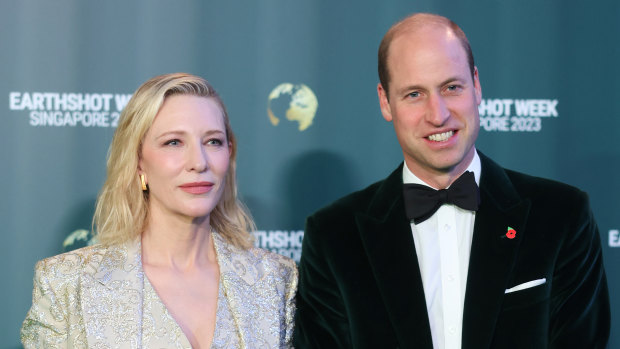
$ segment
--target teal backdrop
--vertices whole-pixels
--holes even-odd
[[[305,216],[334,199],[383,178],[403,160],[391,126],[381,118],[376,95],[376,52],[382,36],[395,21],[415,11],[440,13],[454,19],[468,34],[480,74],[484,100],[481,109],[482,125],[477,147],[505,167],[570,183],[588,192],[600,230],[612,304],[611,348],[620,348],[620,173],[620,96],[616,79],[620,79],[620,1],[503,0],[315,1],[264,0],[260,1],[214,0],[204,1],[122,0],[97,1],[59,0],[0,1],[0,193],[1,273],[5,286],[0,289],[0,348],[19,348],[19,329],[31,302],[34,262],[85,242],[82,229],[90,230],[94,202],[105,177],[105,157],[118,115],[132,91],[153,75],[182,71],[204,76],[217,88],[227,106],[239,142],[238,177],[241,194],[258,221],[257,244],[298,259]]]

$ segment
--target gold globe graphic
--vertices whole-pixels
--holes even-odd
[[[318,106],[318,101],[314,93],[308,86],[301,84],[282,83],[272,90],[268,98],[268,114],[270,122],[275,126],[279,125],[280,118],[276,113],[282,114],[279,110],[272,110],[272,102],[286,97],[287,103],[287,108],[284,112],[286,120],[298,123],[298,130],[303,131],[312,125]]]
[[[62,251],[65,252],[73,250],[79,248],[92,245],[97,243],[97,238],[93,236],[93,235],[89,230],[83,229],[79,229],[74,231],[67,236],[63,242],[63,246]]]

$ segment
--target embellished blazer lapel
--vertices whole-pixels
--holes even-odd
[[[297,282],[297,272],[293,261],[282,256],[257,248],[244,249],[230,244],[218,233],[212,233],[215,248],[220,271],[220,282],[228,307],[229,313],[233,320],[234,328],[227,328],[226,332],[230,335],[237,335],[239,340],[239,348],[270,348],[289,347],[292,333],[292,323],[294,307],[294,294]]]
[[[95,254],[86,263],[80,285],[82,309],[89,347],[109,346],[127,348],[137,348],[141,346],[142,330],[142,314],[144,275],[141,260],[141,249],[139,240],[131,243],[120,245],[113,245],[102,250],[101,253]]]
[[[250,286],[254,284],[263,277],[264,270],[261,266],[261,261],[251,259],[248,254],[229,244],[217,233],[212,233],[214,245],[216,250],[217,258],[220,269],[220,278],[223,274],[227,279],[232,277],[242,279]]]
[[[480,184],[481,204],[476,216],[470,258],[464,307],[462,348],[485,348],[490,346],[495,328],[495,325],[509,280],[523,236],[527,233],[525,228],[531,202],[520,198],[503,169],[484,155],[479,153],[482,165]],[[512,239],[507,236],[508,227],[512,228],[518,233]]]
[[[371,202],[367,212],[356,213],[356,221],[362,242],[375,279],[382,296],[383,302],[391,320],[391,324],[402,347],[432,348],[432,341],[420,271],[409,221],[406,219],[402,189],[402,164],[381,184]]]
[[[220,270],[220,278],[228,304],[240,337],[240,343],[246,343],[250,337],[253,329],[253,324],[243,306],[242,303],[248,300],[256,299],[257,295],[253,290],[252,286],[263,277],[264,273],[260,259],[252,259],[248,253],[244,253],[235,247],[229,244],[217,233],[212,233],[214,245],[216,250],[217,258]]]

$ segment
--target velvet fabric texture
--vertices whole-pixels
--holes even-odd
[[[479,152],[482,168],[480,183],[481,205],[476,215],[464,304],[462,349],[497,348],[605,348],[610,333],[610,307],[599,234],[585,193],[568,185],[504,169]],[[308,217],[299,268],[300,275],[294,342],[296,348],[433,348],[421,277],[410,225],[405,215],[401,164],[388,178],[339,200]],[[544,284],[505,294],[508,288],[542,278],[547,279]],[[512,240],[506,236],[508,226],[517,232]]]

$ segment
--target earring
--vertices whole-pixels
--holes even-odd
[[[145,178],[145,176],[144,174],[140,174],[140,178],[141,186],[142,191],[146,191],[147,190],[147,186]]]

